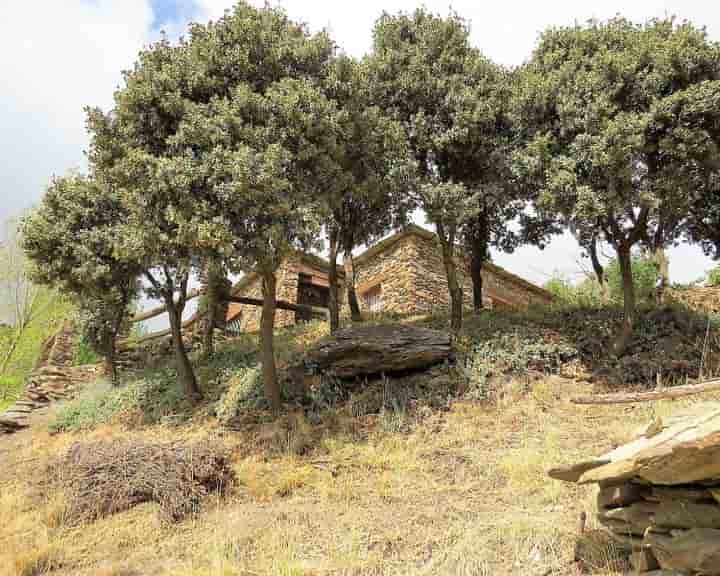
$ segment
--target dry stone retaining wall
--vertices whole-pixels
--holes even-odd
[[[629,443],[601,456],[549,470],[549,475],[556,479],[584,484],[595,483],[599,485],[597,501],[597,519],[626,552],[637,573],[650,575],[663,574],[720,576],[720,402],[699,402],[664,419],[657,417]],[[656,572],[659,568],[669,572]]]
[[[97,377],[100,370],[97,366],[72,366],[77,339],[77,334],[74,324],[70,321],[66,321],[62,328],[49,342],[49,349],[44,352],[39,363],[29,378],[27,386],[18,400],[0,415],[0,433],[11,433],[29,426],[29,420],[33,411],[48,404],[52,401],[69,397],[84,383]]]

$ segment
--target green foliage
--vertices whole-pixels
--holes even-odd
[[[595,277],[585,279],[577,283],[561,276],[557,275],[544,284],[544,288],[554,294],[563,305],[570,305],[584,307],[593,307],[602,306],[606,300],[614,304],[623,304],[623,288],[620,267],[617,259],[612,259],[605,268],[605,277],[609,294],[604,295]],[[655,260],[645,256],[637,255],[632,257],[632,269],[636,298],[639,303],[653,303],[656,298],[656,287],[659,274]]]
[[[560,215],[586,248],[589,242],[602,239],[626,255],[640,242],[652,251],[667,247],[683,233],[693,198],[707,189],[698,184],[708,176],[704,166],[717,166],[720,159],[713,101],[706,93],[720,86],[720,47],[708,40],[706,32],[686,22],[678,24],[671,19],[653,20],[639,26],[620,17],[607,21],[547,30],[528,64],[517,77],[514,111],[523,148],[515,152],[513,165],[517,178],[537,189],[537,210]]]
[[[720,267],[716,267],[709,272],[707,278],[707,284],[714,287],[720,286]]]
[[[643,302],[647,303],[654,302],[655,298],[657,281],[659,277],[658,269],[655,262],[652,258],[641,256],[633,256],[632,263],[633,280],[635,288],[635,292],[638,302]],[[617,260],[612,260],[605,269],[611,300],[620,304],[623,300],[623,289],[621,273],[619,264]]]
[[[572,377],[579,371],[595,375],[595,381],[613,387],[628,385],[654,386],[659,372],[666,384],[685,383],[685,378],[698,378],[702,365],[705,374],[714,374],[719,368],[720,350],[717,346],[720,325],[718,318],[697,313],[681,305],[664,306],[640,305],[634,336],[622,358],[608,353],[623,315],[623,309],[612,304],[601,306],[564,306],[533,308],[523,311],[489,310],[467,318],[461,341],[462,352],[461,363],[465,368],[470,394],[487,394],[492,383],[500,383],[509,376],[525,378],[534,373],[558,373]],[[706,350],[705,341],[708,329],[710,333]]]
[[[261,374],[258,367],[241,367],[234,368],[230,373],[226,373],[227,390],[216,404],[215,411],[218,418],[221,422],[226,422],[250,410],[258,408],[264,401]]]
[[[513,137],[508,106],[510,83],[509,73],[486,59],[469,43],[469,24],[454,13],[445,19],[421,8],[411,13],[385,14],[375,23],[373,51],[367,61],[373,102],[402,124],[417,166],[420,183],[414,187],[418,202],[434,225],[443,244],[452,247],[464,237],[468,243],[485,254],[490,246],[511,250],[520,239],[507,224],[518,217],[529,238],[538,243],[548,230],[522,213],[527,199],[522,188],[512,182],[508,163]],[[457,293],[451,288],[451,297],[457,301]]]
[[[118,236],[118,225],[126,219],[127,215],[115,191],[95,178],[72,174],[66,177],[53,179],[40,205],[23,222],[23,249],[33,264],[33,275],[36,280],[45,284],[59,287],[65,293],[80,303],[80,321],[83,341],[92,351],[114,360],[115,340],[128,313],[128,306],[137,293],[140,268],[136,263],[118,257],[115,248],[115,240]]]
[[[487,400],[489,396],[491,378],[510,376],[526,377],[528,372],[557,373],[568,363],[578,360],[580,355],[576,347],[566,342],[540,339],[520,331],[503,333],[494,339],[471,343],[470,348],[466,353],[463,369],[468,383],[465,393],[466,397],[478,400]]]
[[[74,307],[68,301],[58,297],[55,291],[41,287],[36,304],[38,312],[34,319],[21,334],[8,362],[5,370],[0,376],[0,410],[11,403],[13,399],[20,393],[41,351],[44,342],[58,331],[66,318],[73,313]],[[4,358],[9,352],[14,338],[13,329],[8,327],[2,327],[0,331],[0,359]]]
[[[337,107],[337,120],[341,134],[335,154],[341,166],[342,177],[322,188],[322,208],[327,214],[327,229],[337,235],[339,248],[347,254],[359,245],[368,244],[384,235],[392,228],[404,224],[415,205],[410,193],[415,167],[402,126],[372,102],[371,87],[367,81],[368,71],[367,61],[360,64],[347,56],[341,55],[332,59],[327,77],[323,81],[324,93]]]
[[[600,306],[603,301],[603,294],[597,281],[591,278],[587,278],[578,283],[574,283],[570,280],[559,275],[557,275],[544,284],[544,288],[553,294],[561,305],[568,305],[584,307]]]
[[[89,429],[118,419],[140,424],[163,422],[174,423],[190,416],[192,409],[172,367],[161,367],[130,376],[117,387],[103,381],[87,388],[81,395],[62,406],[50,428],[54,431],[68,431]],[[244,409],[256,408],[264,403],[262,384],[256,377],[258,373],[255,342],[239,343],[233,341],[233,346],[219,349],[212,357],[201,360],[197,369],[198,376],[208,399],[214,401],[218,415],[222,419],[236,415]]]
[[[169,368],[147,372],[117,387],[106,383],[97,383],[79,396],[60,407],[54,421],[49,425],[52,432],[86,430],[122,418],[139,420],[140,424],[147,424],[161,422],[173,422],[187,417],[189,407],[183,390],[178,384],[175,372]]]
[[[101,361],[101,357],[97,352],[94,346],[88,342],[85,338],[81,338],[78,343],[73,362],[77,366],[95,364]]]

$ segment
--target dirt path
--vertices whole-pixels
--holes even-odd
[[[0,434],[0,486],[15,477],[15,469],[22,457],[28,453],[37,434],[46,432],[49,424],[53,419],[57,404],[40,407],[33,411],[30,417],[30,426],[11,434]]]

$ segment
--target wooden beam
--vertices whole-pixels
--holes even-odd
[[[161,315],[166,312],[166,305],[162,305],[156,308],[137,314],[128,321],[131,323],[136,323],[151,319]],[[186,302],[195,298],[203,293],[202,289],[197,288],[190,291],[187,296]]]
[[[119,345],[129,342],[133,342],[135,344],[143,343],[149,341],[165,337],[171,335],[171,329],[166,329],[166,330],[150,333],[142,336],[136,339],[129,338],[118,342]],[[185,329],[193,325],[200,319],[200,315],[196,312],[192,317],[183,322],[181,329]]]
[[[598,395],[585,395],[572,398],[571,402],[575,404],[625,404],[658,400],[663,399],[673,399],[711,391],[720,391],[720,377],[695,384],[677,386],[644,392],[610,394]]]
[[[307,305],[296,304],[277,299],[276,304],[277,309],[317,314],[327,316],[330,311],[326,308]],[[263,303],[262,299],[240,296],[230,296],[228,299],[229,302],[262,307]]]
[[[276,306],[278,309],[317,314],[327,317],[329,314],[329,310],[325,308],[313,306],[296,304],[280,300],[276,300]],[[263,303],[261,299],[239,296],[231,296],[226,300],[229,302],[262,307]],[[137,344],[165,337],[171,335],[171,331],[168,329],[145,335],[137,339],[132,341]],[[200,317],[197,311],[193,316],[181,325],[184,330],[194,324]],[[142,319],[151,318],[160,314],[165,311],[164,305],[160,312],[152,316],[148,316]],[[130,341],[129,339],[119,343]],[[195,298],[198,294],[193,295]]]

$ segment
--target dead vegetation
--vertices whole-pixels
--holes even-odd
[[[118,438],[110,441],[78,442],[49,466],[49,484],[60,491],[65,500],[64,518],[67,524],[85,523],[128,509],[145,502],[158,502],[166,520],[178,521],[197,511],[203,499],[208,495],[224,493],[232,483],[234,476],[224,453],[209,441],[192,445],[181,442],[153,442]]]
[[[655,387],[658,382],[666,386],[687,383],[688,379],[714,376],[713,368],[720,364],[720,324],[717,317],[693,310],[680,304],[663,306],[649,306],[639,310],[633,338],[622,356],[615,356],[611,351],[622,320],[622,309],[612,307],[567,307],[534,309],[526,312],[488,311],[467,320],[464,336],[465,353],[468,364],[487,381],[498,375],[502,380],[509,375],[520,376],[526,374],[554,374],[591,381],[606,389],[620,389],[628,387]]]
[[[359,380],[351,385],[330,377],[311,382],[308,389],[288,401],[286,415],[272,422],[255,393],[254,338],[241,337],[199,370],[209,403],[185,418],[171,418],[174,404],[162,401],[162,419],[108,418],[97,424],[54,435],[35,429],[28,449],[7,454],[23,462],[0,461],[0,575],[112,576],[129,575],[202,576],[259,575],[312,576],[380,575],[565,576],[575,575],[616,576],[627,572],[628,564],[594,521],[596,488],[551,481],[545,471],[612,448],[628,440],[640,425],[717,394],[624,407],[571,405],[570,397],[603,389],[584,378],[591,356],[564,354],[572,340],[558,341],[560,315],[543,320],[528,314],[528,335],[549,334],[529,347],[511,313],[487,312],[468,320],[464,344],[490,341],[491,329],[498,330],[497,347],[487,347],[493,375],[473,383],[467,373],[482,365],[439,366],[430,371],[394,379]],[[204,477],[190,452],[183,452],[178,468],[175,448],[194,448],[203,437],[218,454],[227,454],[221,470],[209,463],[211,482],[188,489],[185,480]],[[300,352],[323,334],[316,324],[283,333],[285,365],[292,366]],[[47,460],[57,479],[39,496],[32,479]],[[478,403],[463,385],[462,379],[489,392]],[[150,390],[131,409],[159,403]],[[581,512],[588,512],[588,524],[581,534],[577,523]],[[223,492],[214,490],[230,470],[236,481],[222,483]],[[588,339],[598,339],[591,316]]]

